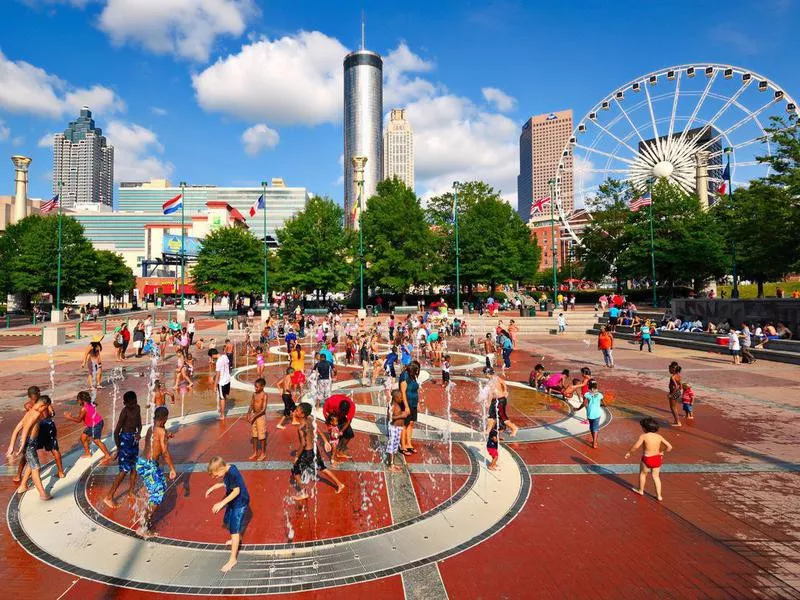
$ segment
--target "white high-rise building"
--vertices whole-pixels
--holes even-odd
[[[390,120],[384,132],[384,141],[383,146],[384,154],[383,165],[384,169],[383,178],[388,179],[395,177],[404,182],[407,187],[414,191],[414,164],[413,135],[410,124],[405,117],[405,109],[392,109],[390,116]]]
[[[114,149],[108,145],[101,129],[96,127],[90,109],[84,105],[80,112],[80,116],[67,127],[64,132],[54,135],[53,170],[53,194],[61,194],[60,200],[62,208],[82,208],[113,207]]]

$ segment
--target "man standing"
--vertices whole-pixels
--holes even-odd
[[[335,370],[334,365],[330,362],[320,353],[317,354],[317,361],[312,370],[318,374],[317,396],[314,403],[319,404],[320,399],[328,398],[331,394],[332,384],[332,379],[335,375]]]
[[[209,380],[213,383],[217,394],[218,408],[221,420],[225,420],[226,408],[226,402],[230,393],[231,381],[230,362],[226,354],[220,354],[216,348],[212,348],[208,352],[211,361],[214,365],[214,374],[209,376]]]

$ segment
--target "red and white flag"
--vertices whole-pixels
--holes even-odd
[[[40,205],[40,214],[44,215],[49,214],[55,210],[57,210],[59,205],[59,195],[55,195],[52,199],[45,202]]]
[[[251,218],[254,217],[259,209],[263,210],[265,206],[263,193],[254,204],[250,207],[249,211],[249,215]]]

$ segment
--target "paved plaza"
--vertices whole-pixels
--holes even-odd
[[[269,405],[266,461],[250,461],[249,425],[244,418],[255,374],[253,357],[237,356],[231,409],[225,422],[216,419],[205,351],[196,351],[195,387],[169,404],[172,453],[179,471],[153,521],[159,536],[147,540],[137,534],[136,515],[146,497],[140,488],[134,506],[123,501],[128,482],[121,486],[122,506],[112,510],[102,501],[118,469],[100,464],[101,453],[83,459],[78,437],[82,428],[61,418],[87,383],[80,362],[87,339],[48,351],[20,335],[0,337],[0,430],[6,440],[22,414],[25,388],[35,384],[53,396],[67,477],[58,481],[50,464],[42,472],[53,501],[41,502],[35,491],[15,495],[15,465],[4,465],[0,473],[8,501],[1,533],[3,597],[70,599],[237,595],[312,598],[659,598],[800,598],[800,451],[797,447],[800,371],[796,366],[765,361],[737,367],[725,356],[658,346],[651,355],[623,341],[615,348],[616,369],[605,369],[595,339],[575,331],[561,337],[537,332],[520,336],[509,373],[509,418],[521,427],[518,436],[501,438],[498,472],[488,471],[484,434],[485,406],[481,406],[482,360],[465,338],[449,338],[454,388],[443,388],[438,364],[422,364],[420,418],[414,439],[419,453],[404,459],[400,472],[388,472],[380,461],[386,429],[383,386],[360,381],[360,368],[341,365],[334,387],[357,401],[352,459],[333,468],[346,487],[340,494],[323,474],[308,501],[292,501],[288,478],[298,440],[294,428],[277,429],[281,405],[275,386],[287,362],[279,347],[273,348],[265,371]],[[218,571],[227,558],[227,531],[203,494],[213,480],[206,472],[207,461],[217,453],[239,467],[250,492],[251,506],[238,565],[227,575]],[[607,400],[597,450],[590,447],[584,411],[527,387],[528,373],[540,361],[552,372],[589,366]],[[144,413],[152,375],[172,384],[175,358],[153,364],[148,357],[116,363],[110,348],[103,355],[106,380],[96,399],[108,433],[121,407],[122,392],[135,389]],[[623,458],[640,432],[639,419],[653,415],[675,449],[665,457],[663,503],[654,498],[651,480],[643,498],[630,489],[637,483],[638,457]],[[667,398],[667,365],[676,359],[697,394],[695,421],[672,427]],[[198,337],[226,337],[224,321],[198,319]],[[494,328],[496,319],[467,318],[476,337]]]

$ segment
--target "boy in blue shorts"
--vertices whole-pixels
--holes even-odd
[[[220,570],[224,573],[228,572],[236,565],[238,552],[240,546],[245,512],[249,505],[250,498],[241,473],[235,465],[229,465],[221,456],[215,456],[209,462],[207,470],[209,474],[216,479],[222,478],[223,482],[215,484],[208,488],[205,495],[207,497],[216,490],[224,487],[226,494],[223,500],[213,505],[212,512],[216,514],[225,508],[223,523],[228,527],[231,537],[229,544],[231,548],[230,558]]]
[[[582,407],[586,407],[586,417],[589,423],[589,427],[593,449],[598,447],[598,435],[602,413],[603,399],[603,395],[597,391],[598,386],[596,381],[592,379],[588,383],[588,391],[583,396]]]
[[[130,478],[130,484],[128,492],[128,500],[132,502],[136,499],[134,492],[137,477],[136,464],[139,453],[139,443],[142,425],[141,410],[137,402],[137,394],[133,391],[127,391],[123,396],[123,402],[124,406],[121,412],[114,431],[114,436],[116,447],[114,454],[118,462],[119,472],[104,500],[105,504],[111,508],[116,508],[120,505],[114,501],[114,496],[119,486],[128,474]]]

